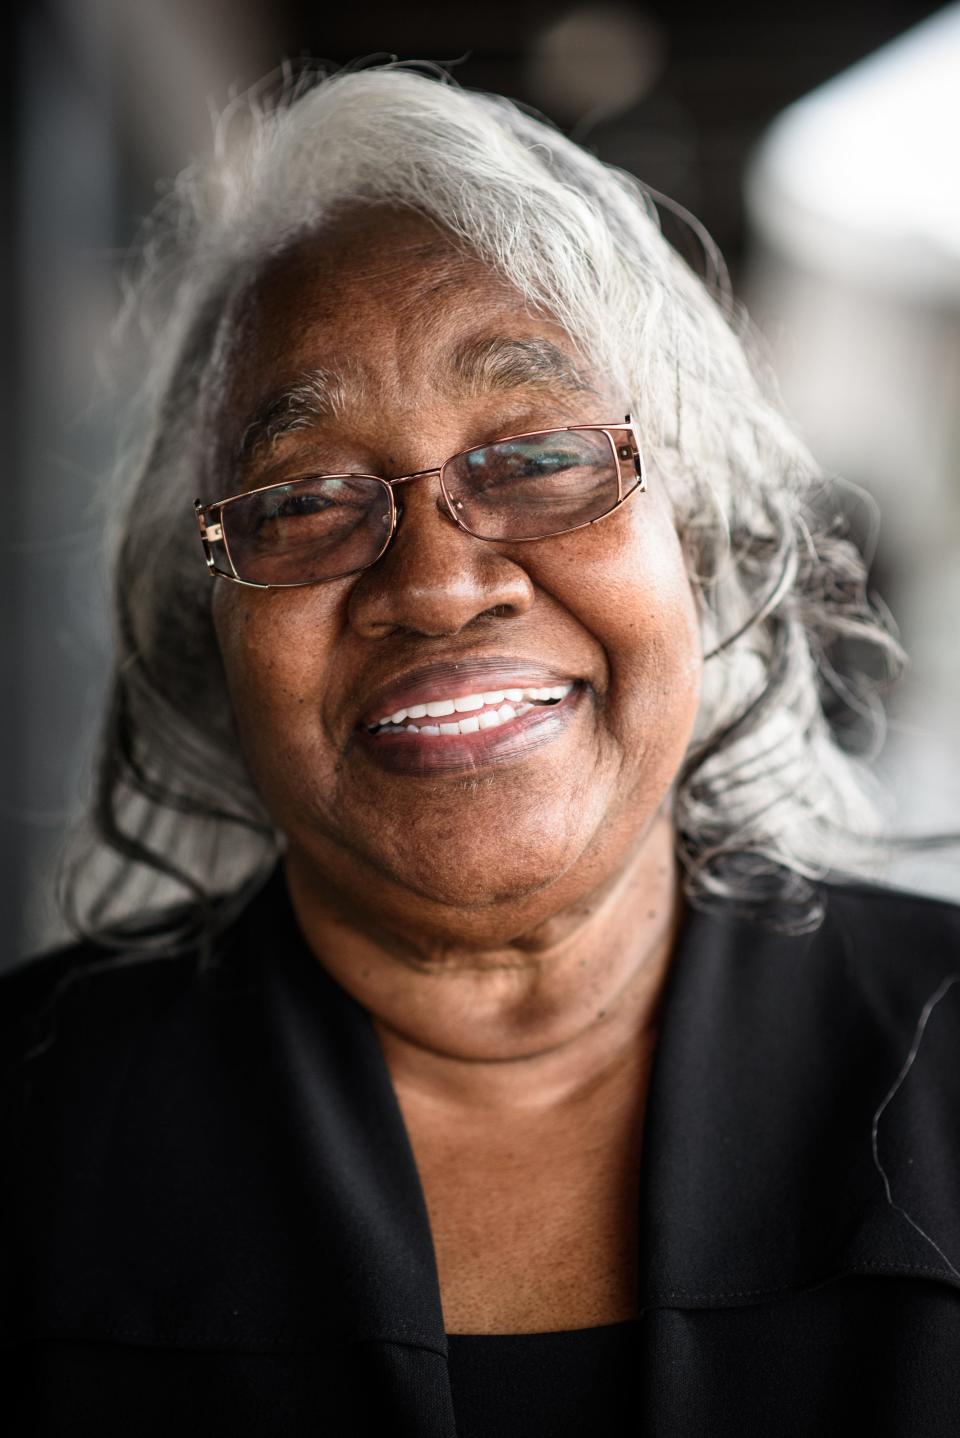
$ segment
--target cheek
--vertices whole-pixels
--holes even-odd
[[[327,661],[324,640],[325,627],[307,602],[291,603],[291,593],[240,590],[226,594],[224,584],[213,605],[213,619],[237,727],[247,760],[257,776],[295,742],[298,729],[312,719],[314,733]]]
[[[608,705],[609,724],[620,734],[624,753],[643,781],[643,788],[662,791],[673,783],[691,741],[700,704],[702,657],[694,604],[684,575],[635,594],[636,608],[632,619],[610,632],[612,682]]]
[[[684,746],[697,711],[702,665],[702,649],[696,604],[686,571],[682,550],[665,500],[643,495],[638,500],[652,499],[651,505],[628,506],[611,517],[605,533],[603,523],[583,533],[584,542],[566,554],[564,602],[581,624],[590,630],[606,652],[609,686],[606,698],[611,726],[629,731],[635,743],[637,728],[642,726],[644,746],[658,741],[675,748],[678,737]]]
[[[567,571],[569,579],[561,600],[604,649],[608,685],[598,701],[598,714],[613,757],[617,795],[613,811],[632,815],[656,811],[670,790],[690,744],[700,703],[702,648],[696,606],[672,518],[664,505],[628,516],[630,522],[585,532]]]

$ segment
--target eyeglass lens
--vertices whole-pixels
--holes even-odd
[[[446,464],[442,478],[447,497],[461,525],[478,537],[491,540],[536,539],[581,526],[613,509],[620,496],[618,465],[612,439],[602,431],[556,431],[500,441],[470,450]],[[231,500],[221,510],[221,522],[231,561],[238,577],[261,584],[297,584],[335,577],[369,566],[383,552],[390,528],[390,500],[387,485],[370,476],[340,476],[303,479]]]

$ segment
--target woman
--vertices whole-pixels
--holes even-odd
[[[94,816],[93,864],[71,892],[93,938],[5,977],[4,1327],[12,1433],[472,1434],[703,1433],[953,1433],[960,1399],[960,1222],[957,1217],[957,909],[855,879],[877,827],[865,769],[838,744],[837,696],[863,709],[870,687],[833,667],[843,638],[898,652],[865,598],[863,561],[838,527],[838,501],[765,394],[722,303],[716,303],[662,240],[643,190],[505,103],[390,67],[323,80],[221,137],[214,164],[181,177],[139,289],[156,328],[117,562],[119,652]],[[192,900],[159,910],[143,893],[149,874],[186,884]]]

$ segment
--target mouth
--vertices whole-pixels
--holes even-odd
[[[382,768],[398,773],[430,775],[441,773],[472,772],[487,765],[518,761],[561,735],[573,720],[586,687],[581,680],[566,679],[549,683],[512,682],[496,688],[476,688],[468,692],[443,692],[435,685],[431,694],[422,693],[375,718],[369,715],[355,730],[355,738],[364,753]]]
[[[371,735],[406,732],[433,737],[463,735],[504,726],[538,707],[554,707],[563,701],[574,687],[574,680],[559,685],[484,691],[452,698],[440,698],[402,708],[366,727]]]

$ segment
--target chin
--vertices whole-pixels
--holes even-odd
[[[473,850],[456,848],[440,857],[434,854],[425,857],[426,861],[415,866],[391,864],[387,871],[399,888],[417,894],[445,908],[479,911],[519,904],[556,884],[576,862],[577,854],[567,851],[545,851],[541,843],[533,851],[509,845],[499,846],[493,856],[484,856]]]

